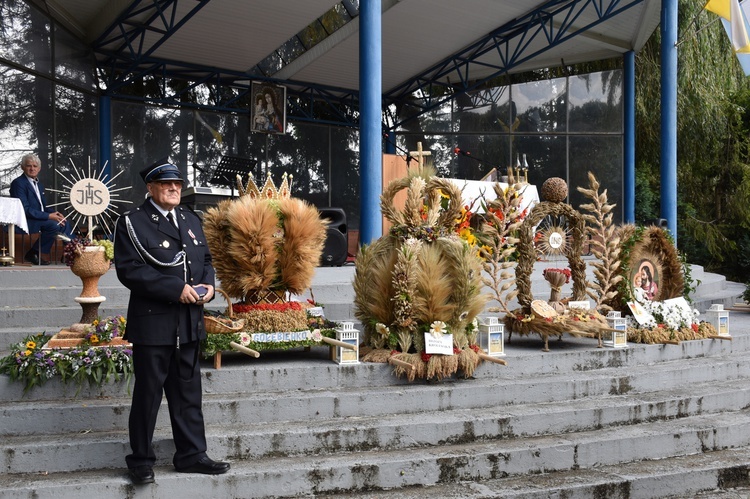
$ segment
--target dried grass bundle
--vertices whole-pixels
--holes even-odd
[[[607,190],[599,194],[599,184],[594,175],[588,171],[589,189],[578,187],[578,191],[590,199],[592,203],[580,205],[580,209],[591,212],[583,217],[587,224],[587,232],[590,237],[591,251],[598,260],[592,264],[594,268],[595,283],[589,282],[588,296],[596,301],[595,309],[605,312],[613,309],[611,303],[615,301],[618,293],[618,285],[623,278],[618,271],[620,267],[620,238],[613,223],[613,210],[615,206],[607,202]]]
[[[414,369],[407,369],[399,365],[394,365],[394,373],[398,378],[405,377],[410,382],[414,381],[415,377],[424,378],[425,364],[421,359],[420,354],[400,353],[394,355],[394,358],[407,363],[414,367]]]
[[[391,273],[396,261],[398,244],[395,237],[386,236],[374,241],[370,246],[366,245],[361,248],[355,263],[356,268],[353,285],[355,293],[354,308],[355,317],[360,320],[367,330],[374,327],[376,323],[391,324],[394,319],[391,297],[393,296],[393,282]]]
[[[514,287],[515,281],[515,273],[509,270],[516,264],[510,261],[518,243],[518,239],[512,235],[517,232],[521,225],[523,219],[520,204],[523,194],[524,184],[511,183],[506,190],[497,182],[494,186],[496,198],[488,202],[488,209],[482,229],[489,237],[490,252],[484,250],[482,254],[485,259],[483,266],[484,274],[482,282],[492,290],[492,294],[490,298],[498,303],[502,311],[509,313],[508,303],[516,297],[517,293]]]
[[[432,354],[427,363],[425,378],[441,380],[451,376],[457,372],[458,368],[458,355],[446,355]]]
[[[392,351],[388,349],[371,349],[363,355],[364,348],[360,347],[361,362],[386,363],[391,355]]]
[[[280,200],[278,204],[280,213],[283,221],[284,233],[283,245],[279,254],[279,268],[283,287],[296,294],[300,294],[310,286],[324,246],[326,237],[326,224],[320,217],[317,209],[302,199],[291,198]]]
[[[476,352],[470,348],[463,348],[457,357],[457,363],[458,369],[463,373],[466,378],[472,377],[481,360]]]
[[[240,289],[239,277],[235,270],[234,262],[228,255],[228,249],[231,245],[232,241],[227,214],[233,200],[223,200],[215,207],[209,208],[204,216],[203,228],[206,239],[212,255],[213,263],[216,273],[224,288],[231,297],[240,298],[242,296],[232,291]]]
[[[227,211],[227,216],[232,243],[227,249],[227,256],[234,262],[234,270],[240,285],[240,289],[228,289],[221,276],[223,288],[233,297],[243,299],[250,291],[271,288],[277,277],[277,252],[276,248],[281,236],[277,212],[274,206],[265,201],[258,201],[249,197],[243,197],[234,201]]]
[[[416,273],[417,290],[413,307],[415,316],[420,323],[429,324],[434,321],[450,322],[454,314],[455,305],[451,301],[453,283],[448,274],[448,260],[444,258],[440,245],[434,244],[424,245],[419,255],[419,267]]]
[[[305,310],[290,310],[281,311],[273,310],[254,310],[235,314],[240,318],[245,320],[245,325],[242,331],[253,332],[281,332],[302,331],[308,329],[306,314]]]
[[[539,334],[544,342],[544,351],[549,351],[548,342],[550,336],[557,336],[561,338],[566,333],[576,337],[580,336],[598,338],[605,332],[612,331],[604,317],[592,312],[593,317],[587,317],[585,321],[573,315],[568,315],[551,318],[536,317],[534,314],[526,315],[523,309],[518,309],[505,316],[504,322],[507,330],[524,335]]]
[[[640,328],[627,328],[627,341],[635,343],[654,344],[678,341],[685,341],[708,338],[717,334],[716,330],[710,323],[702,322],[694,329],[690,327],[685,327],[678,330],[672,330],[664,328],[656,327],[652,329]]]

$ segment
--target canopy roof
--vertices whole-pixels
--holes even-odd
[[[302,92],[311,87],[333,99],[355,98],[359,89],[359,21],[357,0],[250,0],[32,0],[94,48],[109,93],[116,94],[131,82],[151,72],[205,82],[212,81],[237,87],[259,78],[286,82],[292,92]],[[436,84],[451,86],[451,92],[467,91],[492,77],[535,69],[617,57],[630,50],[639,51],[660,21],[660,0],[382,0],[382,89],[387,100],[396,101],[423,87]]]

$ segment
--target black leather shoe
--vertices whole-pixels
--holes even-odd
[[[34,251],[30,250],[24,257],[25,260],[30,262],[34,265],[39,265],[39,258],[38,254]]]
[[[153,470],[151,466],[144,465],[129,469],[129,475],[133,484],[139,485],[141,484],[154,483],[155,480]]]
[[[195,463],[189,466],[182,468],[176,468],[177,471],[183,473],[191,473],[212,474],[216,475],[226,473],[230,468],[230,464],[225,462],[215,461],[206,456]]]

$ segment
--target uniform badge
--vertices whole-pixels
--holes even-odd
[[[190,228],[188,231],[189,236],[193,239],[192,240],[194,245],[199,245],[199,243],[196,238],[196,237]]]
[[[152,221],[155,222],[159,222],[159,215],[155,214],[152,214],[151,217]]]

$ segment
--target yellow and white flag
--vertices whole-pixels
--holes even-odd
[[[707,4],[704,7],[704,9],[714,13],[725,19],[729,21],[730,19],[730,11],[729,0],[709,0]]]
[[[745,16],[738,0],[709,0],[704,8],[718,15],[729,22],[729,35],[734,51],[740,53],[750,53],[750,38],[747,30]]]

